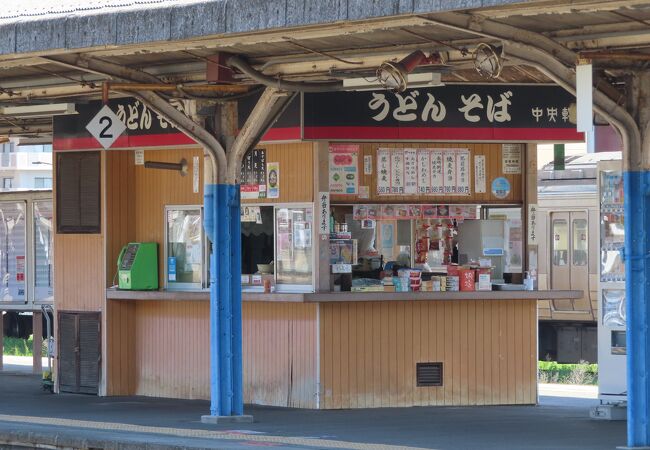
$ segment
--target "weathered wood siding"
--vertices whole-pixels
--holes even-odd
[[[536,329],[536,305],[534,300],[512,300],[458,301],[443,301],[321,303],[320,308],[320,375],[322,408],[361,408],[424,405],[446,405],[536,404]],[[443,387],[416,387],[416,362],[443,362]]]

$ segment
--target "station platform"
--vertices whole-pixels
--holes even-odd
[[[550,385],[541,386],[540,406],[424,407],[321,411],[247,406],[245,413],[254,415],[255,423],[238,425],[204,425],[199,419],[210,410],[208,402],[140,397],[101,397],[69,394],[53,395],[41,390],[39,376],[0,372],[0,448],[27,448],[41,446],[52,448],[161,449],[199,448],[238,449],[269,447],[281,449],[399,449],[419,448],[445,450],[475,449],[612,449],[625,444],[625,422],[608,422],[589,420],[588,408],[598,403],[594,396],[594,388],[582,387],[575,389]]]

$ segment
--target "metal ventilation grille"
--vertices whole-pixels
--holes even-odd
[[[416,382],[418,387],[433,386],[443,386],[443,362],[428,362],[426,363],[416,363]]]

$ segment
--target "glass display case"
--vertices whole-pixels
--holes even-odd
[[[207,288],[207,274],[206,241],[204,237],[202,209],[200,206],[167,206],[164,211],[166,220],[164,253],[165,269],[165,288],[175,290],[193,290]]]

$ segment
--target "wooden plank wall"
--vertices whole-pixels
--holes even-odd
[[[104,240],[105,232],[103,228],[101,234],[57,234],[55,225],[53,243],[55,249],[54,256],[54,290],[55,306],[58,311],[99,311],[103,309],[105,293],[104,286],[105,275],[104,258]],[[54,212],[54,225],[56,222],[56,186],[53,186]],[[102,166],[105,167],[105,152],[102,152]],[[53,158],[54,162],[53,173],[56,173],[56,158]],[[104,179],[102,175],[102,192],[104,187]]]
[[[317,390],[317,304],[285,303],[244,302],[243,307],[244,399],[245,403],[303,408],[316,408]]]
[[[135,383],[136,379],[135,334],[136,303],[132,301],[120,301],[110,300],[107,304],[106,312],[107,316],[106,322],[108,342],[105,358],[107,362],[107,395],[135,395],[136,391]]]
[[[356,196],[350,195],[331,195],[331,201],[341,203],[401,203],[405,202],[422,203],[463,203],[521,203],[523,199],[523,190],[522,186],[523,178],[521,174],[507,175],[502,174],[501,144],[461,143],[437,143],[360,143],[360,151],[358,162],[359,185],[369,186],[370,199],[360,199]],[[377,195],[377,164],[376,157],[378,148],[466,148],[470,150],[471,156],[471,188],[472,194],[468,196],[405,195],[401,196]],[[474,155],[486,155],[486,193],[478,194],[474,192],[475,175],[474,170]],[[504,199],[497,199],[491,192],[491,183],[493,179],[502,176],[509,180],[511,187],[511,193]],[[372,175],[364,175],[363,164],[366,155],[371,155],[373,168]],[[522,172],[524,168],[523,160],[526,146],[522,145]]]
[[[135,233],[136,212],[135,207],[135,174],[134,151],[111,151],[106,153],[106,221],[107,237],[106,260],[106,277],[107,287],[116,284],[117,259],[123,245],[136,240]]]
[[[536,302],[532,300],[456,301],[373,302],[320,303],[320,358],[321,408],[333,409],[438,405],[442,406],[512,404],[536,404],[537,386],[536,355],[537,351]],[[416,362],[443,362],[443,387],[416,387]]]
[[[108,395],[134,395],[194,399],[209,399],[209,303],[197,301],[110,301],[108,311],[111,336],[122,336],[109,347],[109,368]],[[317,306],[313,304],[245,302],[243,308],[244,395],[246,403],[305,408],[315,408],[317,388]]]
[[[135,362],[134,367],[134,394],[148,396],[191,399],[209,399],[210,392],[209,373],[210,356],[209,349],[209,302],[193,301],[134,301],[135,315],[133,341]]]
[[[313,172],[314,144],[310,142],[296,143],[259,145],[259,148],[265,148],[267,152],[267,162],[279,162],[280,180],[280,195],[278,199],[270,199],[242,200],[242,203],[269,203],[292,202],[313,202]]]

